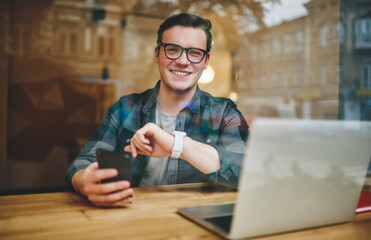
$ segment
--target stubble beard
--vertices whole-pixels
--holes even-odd
[[[185,89],[179,90],[180,89],[175,89],[169,84],[161,78],[161,82],[166,86],[166,88],[170,89],[170,90],[179,95],[186,94],[194,90],[194,89],[198,82],[198,80],[193,83],[192,85]]]

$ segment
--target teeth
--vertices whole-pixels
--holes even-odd
[[[175,71],[171,71],[175,74],[181,76],[185,76],[190,74],[190,73]]]

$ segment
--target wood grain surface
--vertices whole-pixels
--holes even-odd
[[[134,203],[126,207],[118,208],[99,208],[92,205],[83,197],[78,194],[68,192],[4,196],[0,196],[0,239],[66,239],[70,240],[77,239],[220,239],[219,236],[182,217],[176,212],[179,207],[183,207],[236,201],[236,192],[229,188],[219,187],[205,183],[189,184],[134,188]],[[371,212],[356,215],[355,219],[349,223],[262,237],[256,239],[371,239]]]

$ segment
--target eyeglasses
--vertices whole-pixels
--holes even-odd
[[[160,42],[159,45],[164,47],[164,51],[165,55],[168,59],[175,60],[181,57],[183,51],[186,51],[186,55],[188,60],[192,63],[196,64],[201,62],[204,58],[207,53],[207,51],[202,49],[196,48],[184,48],[178,45],[165,43]]]

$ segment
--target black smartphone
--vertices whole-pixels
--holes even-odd
[[[129,153],[119,153],[114,151],[110,151],[103,149],[97,149],[96,152],[97,159],[99,166],[100,169],[111,168],[116,168],[119,172],[117,176],[112,178],[101,180],[102,183],[106,182],[110,182],[122,180],[126,180],[131,181],[131,163],[130,165],[131,158],[131,154]]]

